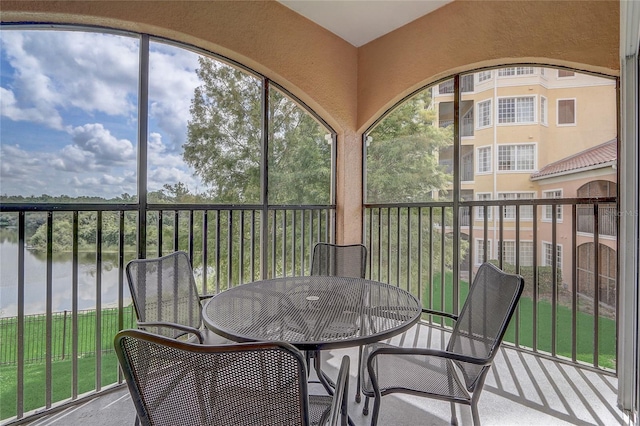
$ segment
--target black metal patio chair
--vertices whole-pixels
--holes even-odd
[[[311,275],[319,275],[340,276],[356,278],[365,278],[366,271],[367,251],[367,247],[361,244],[341,245],[321,242],[314,246],[311,270]],[[355,398],[356,402],[361,402],[361,377],[360,373],[362,361],[362,355],[363,347],[360,345],[358,359],[358,373]]]
[[[360,244],[348,245],[341,245],[326,243],[318,243],[314,246],[311,270],[311,275],[321,275],[340,276],[358,278],[365,278],[366,266],[367,250],[365,246]]]
[[[202,301],[213,295],[199,295],[192,269],[187,253],[180,251],[175,252],[161,257],[150,259],[138,259],[130,261],[126,267],[126,274],[138,322],[138,328],[172,338],[183,339],[196,339],[201,343],[213,344],[232,343],[203,327],[202,316]]]
[[[402,348],[383,343],[368,345],[364,349],[363,389],[366,399],[363,414],[368,414],[369,397],[375,397],[371,425],[377,424],[382,396],[397,392],[417,395],[451,402],[451,424],[457,424],[455,403],[471,405],[474,426],[480,426],[477,406],[486,376],[490,369],[524,288],[524,279],[518,275],[505,273],[490,263],[485,263],[479,267],[459,316],[425,309],[422,313],[443,316],[455,321],[445,350],[425,348]]]
[[[346,396],[348,385],[349,357],[343,356],[334,395],[308,395],[307,374],[302,354],[290,344],[278,342],[242,343],[227,345],[201,345],[177,340],[139,330],[124,330],[117,334],[114,343],[119,362],[124,374],[141,425],[165,425],[169,426],[189,424],[206,426],[307,425],[347,425],[347,407]]]

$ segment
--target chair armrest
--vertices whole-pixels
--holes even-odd
[[[345,426],[347,425],[348,415],[347,411],[348,403],[347,399],[348,395],[349,374],[350,358],[346,354],[342,359],[341,365],[335,385],[335,389],[328,418],[328,425],[332,426],[336,426],[340,425]]]
[[[464,355],[444,350],[424,348],[412,348],[390,347],[381,347],[373,350],[369,355],[367,359],[367,364],[370,374],[372,373],[372,361],[376,356],[385,355],[392,355],[396,356],[409,355],[416,356],[414,355],[432,356],[479,365],[488,365],[492,363],[492,358],[481,358]]]
[[[188,326],[174,323],[166,322],[137,322],[138,328],[144,329],[148,327],[169,328],[176,329],[184,332],[178,336],[189,333],[193,334],[197,336],[200,344],[204,344],[204,337],[201,330]]]
[[[457,315],[452,314],[445,312],[439,311],[423,308],[422,310],[422,314],[433,315],[439,316],[443,316],[457,321],[458,317]]]

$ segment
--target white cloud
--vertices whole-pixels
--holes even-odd
[[[79,148],[86,152],[93,154],[98,164],[122,163],[131,160],[135,160],[136,154],[133,145],[129,140],[123,139],[118,139],[111,134],[109,130],[105,129],[102,124],[98,123],[87,124],[70,129],[69,132],[72,136],[74,144]]]
[[[68,133],[72,136],[73,144],[65,146],[54,156],[49,161],[50,166],[62,171],[81,173],[89,171],[107,171],[114,167],[127,165],[135,170],[136,164],[136,154],[133,144],[128,140],[115,138],[102,124],[94,123],[68,129]]]
[[[52,157],[49,163],[52,167],[62,171],[83,173],[84,171],[95,170],[96,166],[93,154],[82,150],[82,149],[75,145],[67,145],[59,152],[57,156]]]
[[[125,177],[117,176],[113,176],[105,173],[100,181],[101,184],[112,185],[117,185],[121,184],[125,181]]]
[[[156,133],[152,133],[149,138],[148,149],[148,188],[152,191],[162,189],[164,184],[174,184],[178,182],[182,182],[188,187],[191,192],[195,192],[203,187],[201,182],[184,163],[181,155],[168,153],[166,146],[163,142],[161,134]]]
[[[0,193],[14,195],[40,195],[44,193],[51,195],[62,195],[79,196],[83,195],[98,196],[109,198],[120,195],[125,192],[136,193],[136,166],[135,155],[121,166],[114,162],[111,167],[98,164],[94,153],[83,149],[77,145],[68,145],[56,152],[26,151],[17,146],[3,145],[0,154],[1,158],[0,163],[1,176],[0,185]]]
[[[164,152],[165,152],[166,148],[163,143],[161,134],[156,132],[152,132],[149,136],[147,142],[149,155],[156,156]]]
[[[0,114],[14,121],[26,121],[34,123],[42,124],[55,129],[62,129],[62,118],[56,109],[46,104],[42,104],[37,106],[31,107],[21,108],[17,101],[13,92],[4,88],[0,87]]]
[[[0,161],[2,193],[21,195],[96,195],[109,198],[125,192],[136,194],[137,171],[135,136],[137,113],[139,44],[137,39],[109,34],[73,31],[3,30],[0,34],[0,51],[3,66],[0,99],[2,121],[13,125],[3,127],[3,140],[19,141],[25,147],[3,144]],[[178,47],[152,42],[150,54],[150,135],[148,143],[148,186],[150,190],[161,189],[164,184],[185,183],[193,192],[204,187],[183,162],[182,146],[185,141],[191,100],[195,88],[200,82],[195,71],[198,66],[198,54]],[[35,125],[30,128],[12,122],[25,122]]]
[[[17,146],[3,145],[0,149],[0,176],[3,178],[14,178],[16,179],[31,178],[29,169],[40,166],[41,162],[36,158],[35,158],[28,152],[21,149]]]
[[[174,184],[178,182],[181,182],[186,185],[190,192],[194,193],[203,188],[199,185],[199,181],[192,176],[192,174],[176,167],[164,167],[162,168],[157,168],[149,171],[148,180],[148,187],[150,191],[158,190],[163,188],[164,184]]]
[[[152,169],[158,167],[176,167],[176,165],[184,163],[181,152],[177,153],[171,153],[164,142],[162,136],[158,133],[152,133],[149,138],[148,143],[148,160],[149,168]]]
[[[150,73],[149,78],[150,116],[157,122],[159,127],[167,134],[168,142],[172,151],[179,150],[186,139],[186,128],[190,115],[190,107],[195,88],[201,83],[195,71],[198,66],[198,55],[184,49],[152,42],[150,49]]]
[[[57,129],[61,129],[60,108],[76,107],[88,113],[100,112],[115,116],[126,116],[136,111],[138,68],[138,41],[133,38],[95,33],[63,31],[8,31],[1,32],[0,43],[6,58],[13,69],[10,89],[4,87],[3,99],[7,92],[12,92],[7,105],[11,108],[5,111],[3,102],[3,114],[8,111],[7,117],[16,120],[34,121]]]

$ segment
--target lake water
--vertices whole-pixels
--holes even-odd
[[[41,314],[46,312],[47,273],[46,254],[25,250],[25,281],[24,306],[26,315],[35,314]],[[0,242],[0,317],[17,316],[18,277],[18,247],[17,243],[5,240]],[[54,256],[52,271],[52,311],[57,312],[72,309],[72,279],[73,267],[70,253]],[[98,273],[95,260],[96,253],[81,253],[79,257],[78,278],[78,309],[96,309]],[[101,276],[101,308],[117,306],[118,296],[118,275],[117,254],[103,254]],[[123,281],[125,300],[125,305],[129,304],[130,298],[125,276]]]

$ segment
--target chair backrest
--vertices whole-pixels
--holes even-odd
[[[133,260],[127,264],[126,269],[127,278],[138,320],[142,322],[166,322],[188,326],[199,329],[202,323],[201,314],[201,305],[191,265],[187,253],[178,251],[168,255],[152,259],[141,259]],[[157,333],[173,338],[182,333],[178,330],[167,328],[158,328]]]
[[[365,246],[360,244],[350,245],[340,245],[325,243],[318,243],[314,246],[311,270],[311,275],[319,275],[340,276],[356,278],[365,278],[367,250]]]
[[[115,349],[140,421],[142,425],[172,425],[188,424],[211,425],[307,425],[309,409],[305,365],[301,353],[287,343],[248,343],[213,346],[192,344],[137,330],[124,330],[117,334],[115,340]]]
[[[449,351],[464,355],[487,359],[492,361],[496,354],[524,288],[524,281],[521,276],[514,274],[507,274],[488,262],[480,266],[470,287],[468,296],[460,312],[447,347]],[[489,366],[480,366],[469,363],[457,362],[463,374],[468,390],[473,391],[477,384],[481,385]]]

